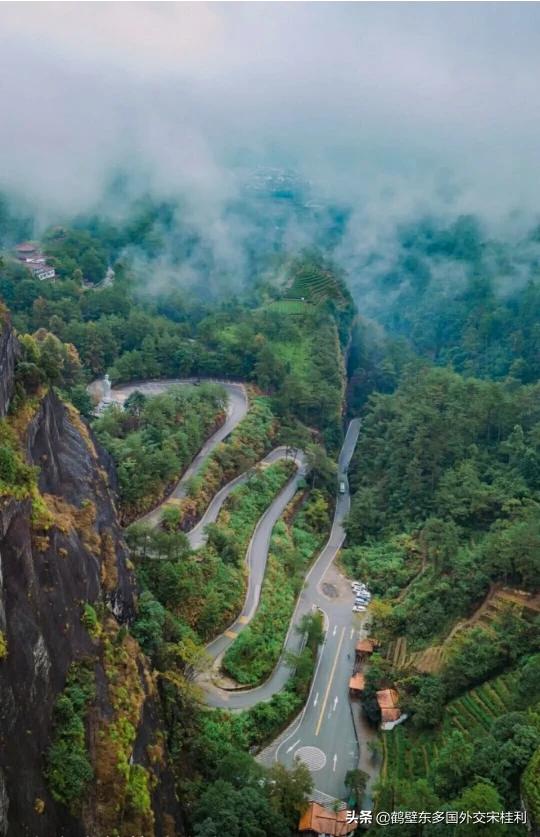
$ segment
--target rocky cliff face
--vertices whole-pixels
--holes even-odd
[[[38,503],[29,500],[0,495],[0,837],[48,837],[61,834],[71,837],[142,834],[146,837],[184,833],[163,749],[155,685],[139,647],[123,627],[135,613],[134,581],[108,481],[111,463],[77,413],[49,392],[38,404],[21,431],[19,418],[17,427],[28,462],[38,467]],[[68,798],[59,779],[51,776],[50,745],[61,736],[65,718],[57,709],[70,672],[82,662],[92,682],[93,694],[84,717],[83,748],[87,753],[93,775],[78,798]],[[11,395],[17,345],[8,325],[0,335],[0,412],[5,415]],[[71,781],[69,765],[64,780]]]
[[[16,362],[19,352],[17,341],[6,317],[5,311],[0,303],[0,416],[5,416],[7,412],[13,392],[14,380],[14,373]]]

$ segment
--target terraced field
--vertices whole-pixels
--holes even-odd
[[[404,669],[413,668],[420,672],[429,673],[435,673],[439,671],[443,664],[446,650],[444,645],[432,646],[421,651],[413,652],[408,651],[407,637],[399,637],[398,639],[390,643],[385,656],[392,664],[393,668],[398,669]]]
[[[473,740],[488,731],[497,717],[512,710],[514,703],[513,694],[517,676],[512,672],[508,672],[472,690],[447,705],[441,727],[435,732],[416,733],[409,727],[401,725],[390,732],[382,733],[383,751],[383,761],[382,776],[391,780],[408,779],[415,779],[429,776],[435,757],[451,732],[456,729]]]
[[[333,274],[329,271],[308,271],[296,276],[290,290],[290,295],[296,298],[304,299],[315,304],[322,302],[327,299],[333,299],[339,302],[345,302],[344,296]]]
[[[276,311],[283,314],[302,316],[311,308],[310,303],[305,300],[299,299],[281,299],[273,302],[266,306],[264,310]]]
[[[385,655],[395,669],[414,669],[423,673],[438,673],[443,666],[450,643],[458,632],[476,625],[489,629],[494,619],[500,615],[502,610],[511,608],[524,619],[530,621],[540,610],[540,595],[533,596],[511,589],[501,588],[492,590],[481,605],[469,619],[458,622],[443,642],[419,651],[409,651],[406,637],[399,637],[389,644]]]

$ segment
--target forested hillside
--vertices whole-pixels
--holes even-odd
[[[451,365],[457,372],[489,378],[513,377],[524,383],[536,382],[540,374],[540,238],[538,226],[505,238],[491,236],[477,217],[466,215],[446,223],[430,217],[399,227],[389,259],[385,250],[371,253],[364,274],[359,273],[357,281],[367,274],[372,282],[366,290],[366,305],[364,311],[384,325],[390,334],[407,338],[416,352],[429,358],[438,365]]]
[[[383,643],[368,670],[363,709],[374,723],[379,719],[374,690],[395,685],[408,721],[392,732],[383,733],[383,765],[377,804],[383,810],[498,809],[518,806],[520,793],[525,799],[530,816],[537,819],[539,790],[536,762],[539,743],[540,637],[540,418],[537,243],[534,235],[512,248],[484,241],[478,223],[465,217],[446,230],[429,223],[412,227],[402,238],[403,259],[379,281],[388,290],[387,305],[377,311],[387,330],[385,335],[364,323],[357,331],[350,361],[352,405],[363,412],[363,428],[349,476],[354,493],[343,560],[351,576],[368,579],[377,597],[371,608],[372,631]],[[513,288],[502,281],[504,276],[514,278]],[[405,825],[395,833],[408,833]]]
[[[327,453],[335,454],[340,444],[346,383],[344,358],[355,309],[340,270],[315,251],[292,259],[282,254],[270,275],[261,276],[248,291],[224,301],[182,291],[147,292],[138,280],[129,245],[158,252],[163,243],[152,237],[158,225],[165,236],[171,231],[165,218],[150,217],[121,232],[101,222],[49,229],[43,236],[44,251],[58,273],[54,282],[39,282],[5,249],[0,266],[0,293],[10,307],[21,339],[14,379],[13,405],[24,414],[49,387],[79,408],[93,424],[93,444],[104,446],[120,520],[125,525],[162,500],[224,417],[226,405],[222,386],[202,381],[148,399],[135,391],[122,410],[113,407],[94,418],[86,384],[108,371],[114,384],[149,378],[215,377],[246,381],[250,408],[244,420],[207,460],[200,474],[189,481],[187,496],[165,507],[162,525],[153,531],[136,523],[125,532],[131,552],[127,570],[137,589],[137,601],[117,639],[100,592],[77,603],[82,629],[105,657],[118,724],[119,775],[127,778],[125,788],[108,760],[102,771],[94,766],[94,752],[87,749],[88,730],[97,710],[95,679],[85,663],[72,668],[62,680],[55,707],[44,720],[43,796],[80,819],[81,804],[91,817],[95,802],[90,797],[94,776],[99,776],[107,803],[107,823],[124,835],[138,816],[150,836],[155,820],[157,833],[211,835],[226,822],[229,836],[292,835],[312,781],[303,765],[291,773],[278,766],[267,772],[247,752],[266,744],[301,708],[308,691],[322,634],[317,618],[305,624],[307,643],[285,688],[270,701],[236,716],[205,711],[194,678],[208,667],[204,644],[226,629],[242,608],[246,587],[245,553],[256,523],[296,469],[288,460],[258,468],[259,461],[275,446],[303,447],[313,468],[309,486],[303,483],[276,531],[269,571],[280,578],[280,596],[264,588],[260,616],[229,663],[240,681],[255,682],[269,675],[279,656],[303,576],[328,531],[336,470]],[[133,699],[123,692],[119,674],[138,653],[152,672],[152,692],[159,701],[159,744],[149,740],[151,763],[164,764],[167,795],[173,785],[181,806],[162,824],[149,799],[161,767],[147,768],[145,759],[125,767],[135,738],[131,731],[140,702],[133,671],[123,672]],[[217,490],[247,469],[248,479],[231,494],[200,551],[191,550],[184,533],[198,520]],[[4,472],[21,481],[32,478],[20,458],[6,460]],[[9,629],[0,644],[0,660],[15,649]],[[69,527],[62,508],[53,507],[57,526]],[[112,803],[125,800],[120,822]],[[114,277],[103,283],[106,267],[114,268]],[[256,670],[248,662],[255,652],[260,662]],[[105,547],[103,552],[108,568],[112,558]],[[85,427],[71,406],[73,420]],[[20,228],[13,222],[9,235]]]
[[[95,291],[84,287],[77,272],[75,257],[69,255],[71,269],[59,270],[60,279],[52,283],[31,278],[23,266],[6,255],[0,265],[0,294],[12,312],[15,324],[20,333],[50,332],[77,350],[87,381],[108,371],[114,383],[156,377],[221,376],[252,381],[274,396],[278,412],[324,431],[328,444],[335,449],[341,435],[340,420],[345,381],[340,354],[347,341],[355,307],[338,270],[316,253],[306,253],[302,258],[294,260],[284,267],[283,279],[262,280],[249,294],[225,301],[204,301],[179,290],[148,295],[126,263],[116,263],[114,284]],[[80,409],[90,409],[81,389],[69,393]],[[61,241],[71,241],[71,232],[63,231]],[[84,259],[84,247],[76,257]],[[303,288],[304,300],[296,297]]]
[[[395,543],[398,534],[417,532],[418,549],[443,586],[438,590],[433,578],[426,578],[426,587],[436,612],[411,600],[411,611],[403,616],[405,628],[418,638],[444,628],[443,620],[458,615],[486,591],[489,581],[503,581],[534,591],[540,583],[538,556],[540,547],[537,513],[540,485],[540,389],[538,385],[523,386],[466,379],[445,370],[421,370],[406,377],[394,394],[373,396],[364,421],[363,433],[354,459],[352,481],[355,493],[347,529],[353,542],[367,545],[355,553],[374,565],[372,570],[379,579],[382,593],[389,587],[399,587],[406,572],[407,550],[402,549],[398,566],[386,566],[383,555],[369,552],[369,543],[376,539]],[[536,546],[530,554],[524,554],[523,545]],[[450,586],[441,580],[447,575],[453,580]]]
[[[226,408],[226,394],[221,386],[208,383],[197,387],[180,387],[150,399],[135,391],[126,401],[124,409],[114,408],[108,410],[94,422],[93,427],[98,439],[111,454],[117,468],[121,514],[123,522],[127,522],[149,510],[159,502],[187,467],[208,437],[223,422]]]
[[[11,309],[21,339],[13,402],[17,408],[52,385],[90,417],[86,383],[108,371],[114,383],[161,377],[213,377],[245,380],[249,388],[249,415],[208,461],[184,498],[166,509],[161,528],[151,532],[136,524],[127,532],[141,597],[131,631],[159,673],[170,757],[178,792],[187,800],[188,819],[198,834],[212,834],[215,823],[203,807],[209,799],[240,828],[238,788],[228,782],[230,759],[249,788],[269,835],[293,827],[300,798],[279,806],[244,750],[265,743],[303,705],[320,637],[316,625],[297,674],[274,700],[233,719],[201,712],[192,677],[207,665],[203,644],[225,628],[240,610],[245,588],[243,554],[260,514],[291,475],[283,462],[257,472],[228,499],[200,556],[190,550],[183,531],[196,522],[217,490],[280,443],[305,448],[313,476],[274,531],[260,613],[224,658],[225,671],[243,684],[257,684],[276,663],[301,581],[329,526],[335,471],[327,455],[335,455],[342,437],[342,411],[348,376],[349,413],[362,415],[362,432],[349,474],[353,497],[342,561],[351,576],[368,579],[375,596],[370,612],[373,633],[383,642],[368,671],[364,708],[371,721],[378,721],[375,689],[395,684],[409,719],[406,725],[383,735],[384,759],[378,806],[399,807],[458,805],[485,796],[492,807],[516,805],[521,792],[534,814],[539,791],[534,767],[538,743],[538,592],[540,585],[540,416],[537,254],[537,233],[512,243],[489,240],[476,220],[465,216],[448,225],[426,220],[400,230],[394,266],[375,258],[369,265],[370,294],[357,293],[358,318],[341,268],[319,252],[307,250],[294,258],[276,249],[245,288],[225,298],[141,283],[133,248],[143,252],[149,266],[177,226],[170,208],[142,204],[122,227],[97,218],[47,230],[42,242],[59,278],[53,283],[37,281],[5,250],[0,267],[0,293]],[[95,433],[116,461],[120,510],[126,523],[163,498],[210,433],[223,421],[223,393],[215,385],[203,384],[150,399],[132,395],[124,412],[110,410],[94,422]],[[4,241],[27,232],[27,225],[4,210]],[[480,753],[463,759],[461,772],[448,776],[456,747],[468,754],[469,738]],[[275,775],[284,788],[309,786],[308,776]],[[178,265],[187,240],[176,240]],[[84,616],[95,631],[92,611]],[[433,752],[433,768],[424,769]]]

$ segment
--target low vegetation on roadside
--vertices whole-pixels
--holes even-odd
[[[112,405],[92,425],[99,440],[112,456],[117,468],[121,515],[124,522],[128,522],[154,507],[180,477],[209,435],[223,423],[225,417],[226,393],[220,385],[207,383],[196,386],[173,386],[165,393],[149,398],[136,391],[126,401],[124,410]]]
[[[256,470],[246,483],[239,485],[227,498],[216,523],[209,526],[207,543],[199,551],[191,552],[185,535],[180,532],[165,532],[134,524],[128,531],[128,539],[136,564],[138,581],[148,596],[140,601],[139,618],[134,630],[144,644],[143,633],[156,634],[163,630],[163,642],[185,633],[185,626],[193,631],[200,641],[208,641],[233,621],[241,608],[246,588],[245,554],[250,537],[259,518],[292,474],[295,466],[289,461],[280,461],[265,468]],[[145,623],[152,618],[152,610],[160,614],[156,618],[162,625],[151,628]],[[153,639],[154,645],[161,645],[160,640]],[[167,618],[161,616],[164,608]]]
[[[256,397],[251,400],[249,411],[227,440],[218,445],[205,462],[197,475],[191,478],[188,484],[188,496],[174,506],[179,525],[184,530],[189,530],[201,516],[218,490],[231,480],[257,464],[271,449],[275,440],[278,427],[278,423],[272,411],[269,398],[264,397]]]
[[[243,630],[224,655],[223,670],[240,684],[254,686],[268,677],[277,663],[280,656],[299,593],[309,565],[321,547],[327,534],[330,521],[329,504],[323,493],[315,489],[294,516],[292,522],[286,522],[287,514],[274,527],[258,609],[251,623]]]

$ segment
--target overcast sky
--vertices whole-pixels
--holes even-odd
[[[497,219],[514,210],[535,212],[539,204],[540,138],[540,6],[535,3],[453,3],[271,3],[5,3],[0,4],[0,145],[2,181],[28,195],[35,205],[61,211],[83,208],[95,201],[110,170],[119,164],[146,174],[158,194],[187,192],[203,213],[209,205],[219,205],[234,189],[234,166],[285,160],[315,181],[321,192],[370,204],[374,212],[404,214],[416,207],[453,198],[456,209],[472,209]]]

